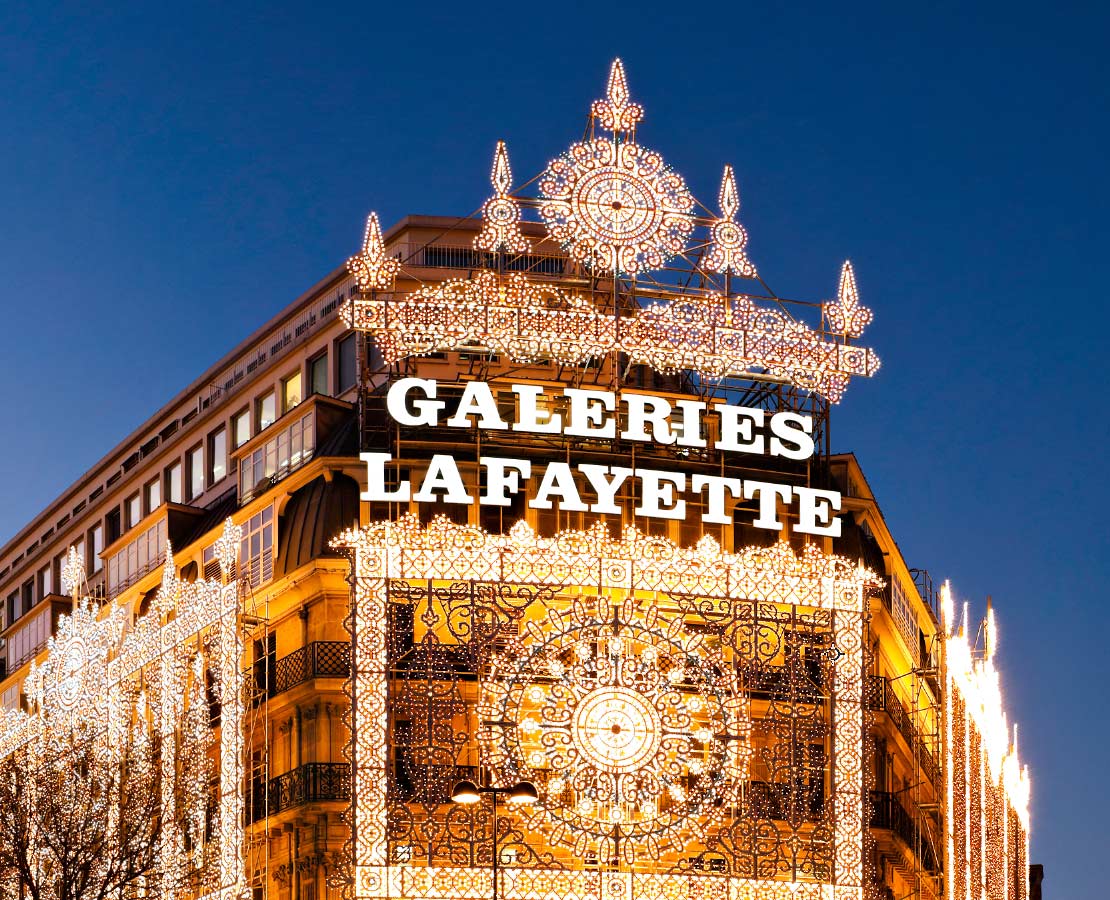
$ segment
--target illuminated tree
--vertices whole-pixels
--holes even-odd
[[[86,723],[45,725],[32,741],[0,761],[0,900],[105,900],[171,893],[174,887],[160,871],[163,827],[158,746],[142,723],[109,752],[104,728]]]

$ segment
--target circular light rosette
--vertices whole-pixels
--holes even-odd
[[[535,621],[496,658],[489,678],[484,682],[481,708],[483,753],[504,783],[527,778],[541,789],[537,814],[552,844],[568,846],[577,854],[618,851],[626,862],[659,857],[665,850],[683,845],[737,799],[748,756],[748,715],[731,666],[697,634],[687,634],[681,617],[664,622],[654,608],[639,610],[632,604],[590,607],[577,600],[568,611]]]
[[[682,252],[693,229],[693,199],[682,177],[663,163],[661,155],[631,142],[621,143],[599,139],[573,145],[568,152],[551,162],[540,182],[541,201],[540,212],[553,236],[561,242],[573,258],[598,270],[629,274],[660,268],[671,258]]]

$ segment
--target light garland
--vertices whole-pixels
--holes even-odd
[[[992,611],[988,611],[986,648],[981,658],[976,658],[967,635],[967,607],[958,626],[950,584],[942,586],[940,605],[945,636],[944,694],[945,740],[946,842],[945,875],[955,897],[1000,897],[1024,900],[1029,895],[1027,882],[1030,786],[1028,768],[1020,761],[1016,732],[1009,729],[1000,685],[1001,679],[993,658],[997,650],[997,625]]]
[[[746,230],[735,220],[740,204],[732,166],[725,165],[719,196],[719,202],[722,214],[711,227],[711,242],[704,264],[708,270],[720,273],[733,272],[743,277],[754,278],[757,273],[755,267],[748,258],[745,250],[748,238]]]
[[[111,601],[102,609],[88,597],[79,597],[71,614],[60,617],[57,631],[48,641],[45,660],[33,663],[25,684],[29,710],[0,710],[0,759],[20,751],[35,752],[36,742],[84,723],[101,729],[96,749],[104,766],[116,764],[131,742],[148,741],[147,722],[152,723],[159,737],[162,829],[161,876],[173,886],[197,878],[198,896],[238,900],[246,880],[243,859],[244,778],[243,774],[244,710],[239,671],[245,646],[238,625],[238,584],[228,582],[229,568],[222,583],[178,580],[168,546],[161,587],[150,611],[130,624],[126,607]],[[212,766],[210,753],[219,754],[218,806],[212,838],[205,840]],[[207,696],[208,678],[222,711],[218,745],[210,728]],[[68,566],[67,584],[82,585],[85,575],[78,562]],[[237,540],[235,525],[225,522],[224,540]],[[193,853],[184,854],[186,837]]]
[[[345,305],[344,314],[351,327],[372,332],[387,364],[406,357],[440,351],[484,349],[522,363],[551,358],[562,364],[579,365],[597,357],[616,352],[627,354],[631,361],[665,372],[691,370],[711,379],[763,371],[839,403],[852,376],[872,376],[881,364],[870,348],[851,345],[814,330],[779,311],[758,307],[750,297],[675,299],[620,317],[600,311],[581,296],[552,284],[532,281],[518,272],[501,279],[487,270],[470,279],[452,279],[388,299],[356,298]]]
[[[389,290],[400,268],[400,260],[387,256],[377,214],[371,211],[367,219],[361,253],[348,259],[347,266],[362,291]]]
[[[403,855],[391,856],[392,841],[449,839],[443,828],[462,830],[466,813],[391,800],[390,719],[394,703],[408,716],[430,702],[419,685],[403,679],[396,699],[389,693],[392,609],[412,601],[421,627],[436,631],[418,648],[450,653],[448,629],[470,641],[491,641],[505,627],[461,606],[469,591],[492,597],[510,637],[481,687],[479,741],[497,785],[532,774],[541,788],[541,801],[532,812],[507,811],[512,846],[530,861],[508,865],[501,887],[504,897],[537,900],[550,896],[677,897],[799,897],[826,900],[861,900],[863,893],[863,615],[871,572],[809,546],[798,556],[786,544],[726,553],[710,537],[687,549],[628,528],[615,540],[602,526],[540,538],[523,521],[501,536],[438,518],[425,528],[412,516],[347,532],[334,542],[353,556],[354,588],[350,621],[354,649],[351,682],[353,792],[350,810],[350,896],[362,900],[395,896],[440,900],[489,896],[490,869],[461,864],[418,863],[427,850],[405,843]],[[623,866],[695,842],[751,840],[722,825],[746,757],[747,711],[714,646],[687,630],[685,616],[662,613],[663,596],[724,629],[740,609],[761,609],[770,622],[782,606],[792,622],[807,608],[830,628],[829,690],[837,699],[830,723],[833,760],[827,841],[832,856],[824,869],[784,882],[752,871],[751,876],[623,871],[566,871],[541,847],[563,844],[578,863],[607,844],[615,826]],[[428,672],[444,702],[452,705],[450,686],[436,668]],[[802,853],[803,837],[782,836],[783,852]],[[773,848],[783,824],[766,823],[762,840]],[[626,598],[614,608],[596,603],[613,591]],[[413,818],[421,808],[431,817],[437,808],[449,818]],[[660,788],[660,796],[648,798],[648,781]],[[457,727],[445,720],[444,740]]]
[[[483,228],[474,240],[474,247],[492,252],[502,249],[508,252],[518,253],[526,251],[529,246],[520,229],[521,212],[518,204],[509,194],[512,184],[512,176],[505,141],[498,141],[491,173],[491,181],[496,194],[482,206]]]

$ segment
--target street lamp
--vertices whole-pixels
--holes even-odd
[[[508,802],[514,805],[531,805],[539,800],[537,789],[531,782],[521,781],[509,788],[487,787],[478,787],[473,781],[463,780],[455,784],[450,797],[453,802],[465,805],[472,805],[479,802],[483,794],[491,795],[493,808],[492,829],[493,871],[493,900],[498,899],[499,854],[497,840],[498,821],[497,804],[499,795],[507,797]]]

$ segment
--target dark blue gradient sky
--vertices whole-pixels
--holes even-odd
[[[723,162],[735,165],[753,260],[782,296],[819,299],[832,295],[841,260],[853,259],[864,300],[877,314],[868,336],[886,364],[874,381],[853,384],[833,423],[834,448],[856,451],[910,565],[926,567],[980,613],[989,592],[998,609],[1007,692],[1034,775],[1033,860],[1046,863],[1049,897],[1105,897],[1110,726],[1105,695],[1107,643],[1107,325],[1110,72],[1105,5],[951,4],[661,6],[650,2],[587,12],[573,4],[263,4],[28,4],[8,1],[0,9],[0,286],[5,315],[0,343],[9,399],[0,449],[0,539],[6,539],[121,438],[228,349],[356,249],[366,211],[377,208],[387,225],[406,213],[466,214],[484,200],[493,143],[507,139],[519,182],[580,135],[589,101],[600,94],[611,57],[625,58],[632,91],[648,110],[639,139],[662,152],[706,203],[715,200]]]

